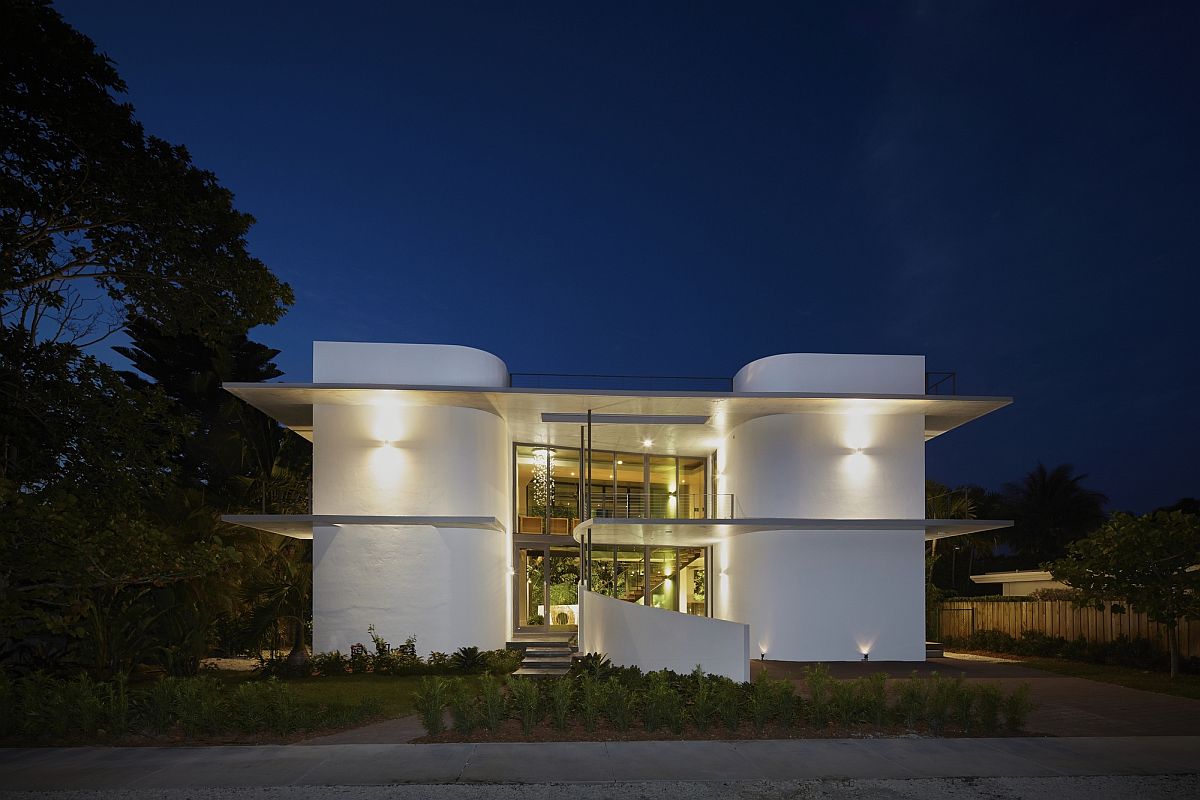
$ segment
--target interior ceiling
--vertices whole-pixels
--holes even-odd
[[[684,393],[557,390],[504,388],[420,387],[366,385],[272,384],[229,383],[224,388],[301,435],[311,439],[314,404],[473,407],[505,418],[513,441],[573,444],[579,441],[580,425],[574,422],[544,422],[541,414],[576,414],[588,412],[611,414],[706,417],[706,424],[593,424],[592,448],[666,454],[705,455],[713,451],[727,432],[750,419],[779,413],[874,414],[918,414],[924,416],[926,440],[1012,403],[1011,397],[746,393]]]

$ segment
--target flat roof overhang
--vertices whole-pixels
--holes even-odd
[[[428,526],[437,528],[474,529],[504,532],[504,527],[497,518],[484,516],[389,516],[367,515],[310,515],[224,515],[220,518],[225,522],[293,538],[309,540],[313,539],[313,528],[319,526],[360,526],[393,527]]]
[[[986,573],[970,576],[972,582],[979,584],[1012,583],[1055,580],[1050,571],[1032,570],[1030,571],[1017,571]]]
[[[593,448],[641,452],[644,439],[654,440],[654,453],[701,455],[716,449],[716,440],[747,420],[784,413],[923,415],[927,440],[1011,404],[1013,398],[923,395],[751,393],[741,392],[656,392],[613,390],[556,390],[519,388],[269,383],[226,383],[223,388],[311,441],[314,405],[345,405],[395,407],[446,406],[474,408],[505,418],[513,441],[570,443],[578,439],[581,416],[589,410],[604,417],[593,421]]]
[[[573,531],[574,540],[581,541],[591,529],[593,545],[617,544],[679,546],[710,546],[737,536],[770,531],[801,532],[829,532],[922,531],[927,541],[1011,527],[1013,520],[885,519],[834,519],[752,518],[725,520],[711,519],[641,519],[595,518],[581,522]]]

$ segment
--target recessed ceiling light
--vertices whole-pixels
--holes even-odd
[[[623,460],[618,460],[616,463],[619,465],[623,465],[624,464]]]
[[[649,447],[653,445],[653,440],[648,439],[644,439],[642,443],[644,447]]]

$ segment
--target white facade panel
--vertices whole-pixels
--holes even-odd
[[[581,594],[583,630],[580,639],[580,647],[587,652],[606,654],[614,664],[621,666],[637,666],[645,670],[669,669],[681,673],[688,673],[698,665],[709,674],[722,675],[740,682],[749,681],[750,631],[748,626],[717,619],[706,618],[627,602],[584,590]]]
[[[714,616],[750,625],[752,654],[775,660],[814,661],[858,661],[866,651],[872,660],[923,661],[925,657],[924,582],[924,541],[922,532],[782,531],[739,536],[715,547]]]
[[[508,627],[503,599],[507,580],[505,536],[494,531],[438,529],[427,526],[399,527],[344,526],[316,528],[313,543],[314,650],[348,652],[352,643],[370,644],[366,626],[373,624],[381,636],[396,646],[412,634],[417,637],[417,652],[423,656],[432,651],[451,652],[463,645],[491,649],[503,648]]]
[[[924,517],[924,443],[922,418],[914,415],[784,414],[758,418],[736,427],[727,437],[717,455],[718,492],[732,494],[736,517],[832,519],[920,519]]]
[[[473,348],[454,345],[341,342],[317,342],[313,344],[313,383],[381,384],[439,386],[500,387],[508,385],[508,371],[504,362],[493,354]]]
[[[901,355],[880,355],[791,353],[766,357],[747,364],[733,377],[734,392],[779,392],[853,394],[925,394],[925,356]]]

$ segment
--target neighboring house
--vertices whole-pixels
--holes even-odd
[[[1026,596],[1039,589],[1064,589],[1068,588],[1065,584],[1054,579],[1049,571],[1019,571],[997,572],[971,576],[972,583],[993,585],[998,583],[1002,585],[1002,596]]]
[[[927,395],[923,356],[784,354],[753,361],[717,391],[591,388],[611,382],[583,376],[538,378],[590,388],[516,388],[504,362],[489,353],[461,346],[316,342],[312,384],[228,384],[225,388],[314,443],[311,515],[232,517],[228,521],[314,541],[314,649],[346,651],[372,625],[393,642],[415,633],[421,652],[503,647],[508,639],[536,632],[579,632],[580,650],[606,652],[615,662],[687,670],[698,664],[742,680],[753,657],[787,660],[924,660],[924,541],[1007,526],[1007,521],[924,519],[924,442],[1012,402],[1010,398]]]

